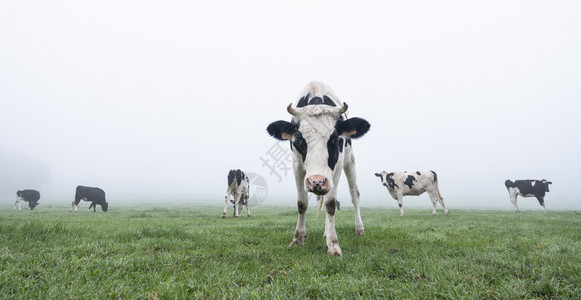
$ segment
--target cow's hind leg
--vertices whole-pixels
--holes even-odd
[[[428,193],[433,206],[432,215],[435,216],[436,216],[437,212],[437,196],[432,192],[430,192]]]
[[[234,217],[237,218],[239,216],[240,204],[241,193],[239,192],[234,194]]]
[[[356,179],[356,171],[354,159],[352,152],[346,152],[345,156],[344,169],[345,174],[347,178],[350,194],[352,201],[354,209],[355,215],[355,225],[356,235],[360,236],[364,236],[364,226],[362,222],[359,203],[360,195]],[[350,148],[345,147],[349,150]]]

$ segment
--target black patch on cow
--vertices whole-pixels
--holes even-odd
[[[437,176],[436,172],[432,171],[431,172],[433,173],[434,177],[434,182],[437,182]]]
[[[298,212],[299,214],[303,214],[305,213],[307,209],[307,205],[303,204],[305,203],[299,202],[297,204],[298,208]]]
[[[411,188],[412,190],[413,184],[414,186],[413,182],[418,180],[412,175],[408,175],[408,176],[404,182],[404,184],[408,186],[410,190]]]
[[[332,171],[333,171],[338,160],[339,154],[339,145],[338,147],[339,140],[339,136],[338,136],[336,131],[334,131],[329,138],[328,143],[327,141],[328,157],[328,165]]]
[[[340,136],[338,140],[339,152],[342,153],[343,151],[344,143],[344,139],[341,137]]]
[[[315,97],[313,98],[309,101],[309,105],[318,105],[323,104],[323,100],[319,97]]]
[[[228,186],[231,186],[232,184],[232,183],[236,177],[236,173],[235,170],[230,170],[228,176]]]
[[[304,96],[298,101],[297,106],[297,108],[303,107],[308,105],[308,99],[310,96],[310,94],[308,94]]]
[[[244,175],[242,171],[239,169],[237,170],[236,171],[236,179],[237,185],[240,185]]]
[[[336,107],[336,105],[332,99],[325,95],[323,98],[323,103],[330,106],[335,107]]]
[[[350,132],[355,131],[357,132],[349,137],[354,138],[358,138],[364,135],[369,131],[370,127],[370,123],[363,119],[355,117],[356,118],[351,118],[341,122],[338,122],[337,127],[337,131],[341,134],[349,133]]]
[[[346,141],[346,145],[350,146],[351,148],[352,146],[352,139],[351,138],[347,138]]]
[[[336,199],[333,199],[333,198],[329,200],[325,203],[326,210],[329,215],[334,216],[336,207]]]
[[[320,97],[316,97],[310,98],[311,96],[312,95],[308,94],[304,96],[297,102],[296,107],[299,108],[304,107],[310,105],[326,105],[334,107],[336,107],[336,105],[333,100],[329,97],[325,95],[324,94],[323,98]]]
[[[393,172],[386,175],[386,182],[387,182],[389,187],[393,189],[395,187],[397,187],[399,190],[399,186],[395,183],[395,180],[391,177],[395,174]]]
[[[281,120],[271,123],[267,128],[267,130],[268,134],[275,138],[279,140],[284,140],[281,135],[284,133],[291,135],[295,133],[297,131],[298,127],[295,123],[288,122],[286,121]]]
[[[416,171],[416,174],[419,176],[421,176],[421,173],[418,171]]]
[[[291,149],[295,149],[301,154],[303,161],[303,163],[306,159],[307,151],[307,145],[306,141],[303,137],[301,132],[297,131],[294,136],[292,141],[291,142]]]

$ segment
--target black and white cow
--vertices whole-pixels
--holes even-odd
[[[228,185],[226,194],[225,199],[225,203],[222,218],[226,218],[227,213],[228,199],[234,204],[234,217],[238,217],[242,209],[242,205],[246,205],[247,212],[247,216],[250,217],[248,202],[249,196],[249,179],[243,171],[239,169],[234,169],[229,171],[228,178]],[[229,199],[232,194],[233,199]]]
[[[385,171],[379,173],[375,173],[375,176],[380,177],[382,183],[387,189],[392,198],[398,201],[400,209],[400,216],[404,216],[403,203],[403,196],[408,195],[419,195],[427,191],[433,205],[432,215],[436,216],[436,202],[440,203],[444,210],[446,215],[448,215],[448,211],[444,203],[438,187],[437,175],[434,171],[428,170],[424,171],[410,172],[393,172],[389,173]]]
[[[89,209],[89,212],[92,207],[94,212],[96,212],[96,205],[101,205],[102,210],[107,213],[108,209],[108,202],[106,202],[105,193],[102,189],[95,187],[77,186],[76,189],[75,199],[72,203],[71,211],[77,212],[77,208],[80,201],[82,200],[91,202]]]
[[[342,255],[337,236],[334,219],[336,204],[338,183],[343,169],[346,175],[355,212],[355,230],[357,235],[364,235],[364,227],[360,216],[359,201],[359,192],[356,180],[356,173],[354,157],[352,150],[352,139],[360,137],[367,133],[370,127],[368,122],[360,118],[346,118],[347,104],[342,102],[327,85],[317,82],[310,82],[300,95],[297,101],[288,105],[287,110],[293,117],[290,122],[280,120],[272,123],[267,127],[267,131],[270,135],[279,140],[290,140],[291,149],[294,155],[293,167],[298,197],[298,219],[293,238],[289,247],[296,245],[303,245],[306,231],[305,216],[308,205],[308,192],[321,196],[325,195],[326,219],[325,232],[328,255]]]
[[[40,199],[40,195],[39,191],[30,189],[26,189],[22,190],[18,190],[17,193],[17,199],[15,203],[14,204],[14,211],[18,205],[18,210],[21,210],[21,201],[23,201],[28,202],[30,210],[34,209],[38,204],[38,200]]]
[[[549,185],[553,183],[544,179],[542,180],[506,180],[505,185],[509,193],[510,199],[515,209],[515,212],[520,212],[517,205],[517,196],[520,195],[524,197],[536,197],[539,203],[542,207],[544,212],[546,212],[544,201],[545,192],[549,192]]]

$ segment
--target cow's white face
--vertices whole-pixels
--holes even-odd
[[[343,161],[344,146],[347,138],[356,138],[365,134],[370,126],[368,122],[359,118],[343,120],[341,116],[349,107],[344,103],[340,106],[322,105],[308,105],[298,108],[290,105],[286,108],[293,117],[292,122],[278,121],[271,123],[267,129],[270,135],[280,140],[290,140],[295,159],[305,173],[304,182],[305,191],[325,196],[333,187],[333,173],[338,169],[337,165]]]
[[[323,195],[329,192],[333,187],[333,174],[336,169],[338,163],[342,162],[342,154],[340,157],[338,149],[344,147],[345,138],[340,138],[335,126],[340,115],[340,110],[329,106],[315,105],[306,106],[304,110],[295,115],[294,121],[298,124],[297,133],[291,137],[293,151],[298,162],[302,163],[302,166],[305,171],[305,188],[308,192],[312,192],[319,195]],[[301,149],[294,144],[301,145],[306,145],[306,151],[304,157]]]

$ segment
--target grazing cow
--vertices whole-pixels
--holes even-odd
[[[250,217],[248,202],[249,196],[249,179],[243,171],[239,169],[234,169],[229,171],[228,178],[228,185],[226,194],[225,199],[225,203],[222,218],[226,218],[228,201],[231,195],[234,197],[231,201],[234,205],[234,217],[238,217],[242,209],[242,205],[246,205],[247,212],[247,216]]]
[[[80,201],[81,200],[92,202],[88,210],[90,210],[92,207],[94,212],[96,212],[96,205],[101,205],[102,210],[107,213],[108,209],[108,202],[106,202],[105,193],[102,189],[95,187],[77,186],[76,190],[75,199],[72,203],[71,211],[77,212],[77,208]]]
[[[342,255],[337,236],[334,219],[336,204],[338,183],[343,169],[346,175],[355,212],[355,229],[357,235],[364,235],[364,227],[360,217],[359,201],[359,192],[356,180],[356,173],[354,157],[352,150],[352,139],[360,137],[367,133],[370,127],[368,122],[360,118],[346,118],[347,104],[340,101],[329,87],[319,82],[310,82],[303,91],[296,102],[288,105],[287,111],[293,116],[291,122],[281,120],[272,123],[267,127],[267,131],[270,135],[279,140],[290,140],[291,149],[294,155],[293,167],[298,197],[298,219],[293,238],[289,247],[296,245],[303,245],[306,231],[305,216],[308,205],[308,192],[321,196],[326,195],[324,202],[326,209],[326,216],[325,235],[329,255]]]
[[[17,193],[17,199],[15,203],[14,204],[14,211],[18,205],[18,210],[21,210],[21,201],[23,201],[28,202],[30,210],[34,209],[38,204],[38,200],[40,199],[40,193],[36,190],[28,189],[24,189],[26,190],[18,190]]]
[[[390,195],[396,200],[397,200],[400,208],[400,216],[404,216],[403,203],[403,196],[408,195],[419,195],[427,191],[433,205],[432,215],[436,216],[436,202],[440,203],[444,210],[446,215],[448,215],[448,211],[444,203],[438,187],[437,175],[434,171],[428,170],[424,171],[418,171],[414,173],[402,172],[393,172],[389,173],[385,171],[379,173],[375,173],[375,176],[380,177],[382,183],[387,189]]]
[[[546,212],[544,201],[545,192],[549,192],[549,184],[553,183],[544,179],[542,180],[506,180],[505,185],[508,190],[511,202],[515,208],[515,212],[520,212],[517,205],[517,196],[520,195],[523,197],[536,197],[539,203],[542,207],[544,212]]]

